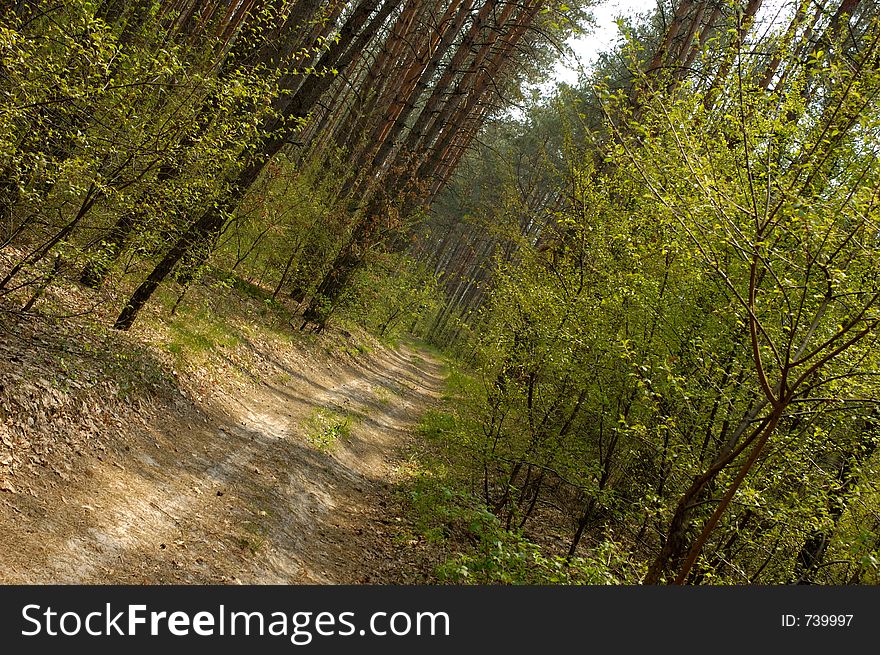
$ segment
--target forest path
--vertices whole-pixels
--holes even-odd
[[[426,352],[403,345],[318,372],[290,371],[250,387],[248,393],[219,392],[201,415],[172,412],[146,427],[139,438],[126,438],[120,451],[84,458],[66,482],[38,493],[2,494],[0,508],[0,583],[241,583],[246,584],[412,582],[406,562],[418,558],[415,540],[409,538],[394,490],[399,478],[405,444],[421,414],[438,399],[443,380],[443,366]]]

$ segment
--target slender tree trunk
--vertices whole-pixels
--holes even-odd
[[[232,189],[222,203],[222,208],[212,207],[198,220],[190,226],[156,266],[147,278],[136,290],[123,309],[114,325],[115,329],[126,330],[130,328],[141,309],[182,258],[188,256],[197,246],[209,242],[223,227],[227,212],[234,210],[267,163],[286,143],[292,133],[299,129],[300,124],[334,79],[329,75],[312,75],[299,85],[296,73],[288,73],[281,84],[282,88],[299,87],[292,97],[280,99],[277,109],[286,116],[285,127],[281,128],[276,124],[270,124],[267,129],[271,134],[261,145],[250,152],[251,163],[245,166],[232,185]],[[344,69],[371,39],[396,5],[393,0],[363,0],[352,13],[340,31],[339,40],[324,53],[317,65],[318,70]]]

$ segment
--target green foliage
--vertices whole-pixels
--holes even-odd
[[[472,524],[474,536],[479,540],[474,553],[460,554],[437,568],[439,580],[459,584],[516,584],[525,585],[570,584],[592,585],[621,583],[609,563],[620,558],[614,544],[604,543],[588,558],[580,557],[569,559],[559,556],[548,557],[542,554],[541,548],[517,534],[502,530],[497,517],[485,511],[485,521],[476,521]]]
[[[633,578],[633,571],[625,564],[622,551],[609,541],[598,545],[585,555],[571,558],[548,554],[547,548],[532,541],[520,531],[507,528],[500,517],[473,493],[468,477],[477,472],[479,463],[474,456],[474,448],[478,447],[480,426],[471,419],[470,399],[475,397],[477,380],[453,367],[447,379],[443,405],[424,414],[417,429],[427,448],[416,455],[416,462],[409,467],[414,471],[405,488],[415,530],[445,555],[436,572],[438,580],[459,584],[612,584]]]
[[[439,305],[438,281],[425,266],[406,256],[391,254],[372,257],[360,270],[341,309],[343,316],[356,322],[386,341],[392,342],[407,334],[417,333],[423,321],[435,313]]]
[[[596,83],[585,103],[601,111],[574,128],[569,107],[555,129],[564,159],[547,170],[565,177],[565,200],[537,242],[520,239],[513,257],[496,259],[491,291],[468,331],[457,330],[457,352],[468,352],[480,389],[456,408],[455,424],[442,429],[469,456],[449,466],[468,473],[463,485],[481,491],[481,502],[510,534],[547,520],[572,532],[567,546],[579,554],[601,546],[611,531],[643,571],[653,562],[670,573],[671,560],[651,560],[669,543],[681,560],[702,529],[707,539],[689,582],[721,583],[866,580],[875,577],[876,525],[866,514],[875,490],[878,306],[877,204],[876,103],[864,103],[880,89],[880,76],[869,62],[880,28],[868,26],[849,66],[824,54],[770,94],[762,85],[763,59],[744,57],[735,75],[728,68],[724,95],[698,78],[680,81],[638,71],[645,54],[633,47],[632,85]],[[485,541],[474,567],[483,581],[508,574],[534,555],[515,541]],[[509,227],[501,188],[484,207],[470,199],[474,221]],[[542,500],[554,506],[559,516],[541,516]],[[535,149],[524,148],[513,161],[520,162]],[[805,93],[807,82],[822,91]]]
[[[343,243],[350,219],[342,208],[337,205],[338,188],[342,174],[332,156],[318,157],[302,166],[280,154],[269,164],[260,181],[243,202],[219,247],[216,259],[271,288],[273,299],[293,298],[297,303],[314,292],[322,273]]]
[[[83,0],[55,4],[40,0],[5,9],[0,26],[0,298],[28,311],[59,276],[114,293],[171,253],[186,251],[162,273],[178,287],[158,294],[169,316],[167,349],[184,362],[247,343],[249,326],[201,293],[206,285],[223,289],[291,338],[294,306],[308,300],[318,320],[360,325],[391,344],[413,334],[447,346],[461,361],[451,366],[442,410],[427,413],[418,431],[431,448],[410,491],[419,529],[451,550],[439,573],[447,581],[493,583],[628,583],[647,570],[652,582],[678,575],[702,583],[877,582],[880,525],[877,520],[880,275],[878,244],[880,23],[868,8],[845,26],[833,12],[758,35],[727,3],[717,7],[681,66],[647,66],[671,54],[665,44],[669,2],[642,21],[620,20],[628,39],[600,61],[588,83],[484,129],[415,241],[393,231],[412,217],[422,221],[421,198],[396,197],[359,208],[361,190],[374,199],[383,173],[355,167],[377,155],[374,144],[346,143],[345,127],[395,126],[352,109],[361,89],[332,87],[333,104],[295,148],[263,149],[278,128],[305,125],[303,117],[283,114],[282,87],[298,75],[337,75],[313,65],[329,41],[303,39],[290,63],[258,57],[283,9],[270,2],[242,23],[240,39],[181,38],[154,2],[137,2],[112,18],[106,6]],[[306,421],[307,440],[322,451],[349,435],[349,417],[321,408]],[[315,296],[340,252],[358,261],[341,302]],[[568,35],[585,7],[550,2],[537,16],[539,30]],[[550,50],[539,48],[516,75],[516,82],[548,67]],[[443,166],[468,135],[444,128]],[[204,216],[216,218],[216,229],[190,238]],[[355,358],[367,348],[354,342],[341,346]],[[309,32],[326,18],[321,11],[307,20]],[[364,108],[386,99],[366,92]],[[370,79],[371,68],[345,79]]]
[[[90,269],[97,285],[116,266],[124,262],[126,271],[164,251],[195,214],[216,201],[226,193],[224,179],[241,165],[240,155],[258,136],[276,86],[272,76],[255,76],[236,69],[217,77],[205,51],[166,38],[165,29],[148,10],[148,3],[138,3],[131,12],[144,12],[137,35],[96,15],[93,3],[77,1],[57,4],[34,2],[32,19],[20,22],[6,12],[0,34],[0,65],[5,81],[0,99],[0,243],[12,242],[30,253],[19,264],[39,278],[40,270],[32,266],[52,248],[61,255],[68,269]],[[180,274],[192,277],[185,267]]]
[[[340,439],[349,439],[351,418],[327,407],[316,408],[305,424],[307,442],[320,451],[329,452]]]
[[[450,473],[463,471],[462,462],[456,459],[467,457],[467,452],[455,437],[457,422],[452,414],[440,411],[426,413],[419,427],[420,433],[433,443],[436,454],[442,453],[442,460],[424,456],[422,463],[425,467],[409,482],[407,495],[417,531],[447,553],[446,559],[437,567],[436,574],[440,581],[458,584],[608,584],[620,582],[617,571],[623,570],[621,557],[613,544],[607,543],[596,549],[587,557],[566,558],[545,554],[545,549],[530,541],[520,533],[506,530],[499,519],[475,497],[461,488]]]

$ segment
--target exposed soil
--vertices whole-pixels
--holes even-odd
[[[182,394],[145,408],[140,400],[121,418],[100,426],[89,444],[57,449],[6,476],[0,496],[0,583],[404,583],[424,581],[431,573],[425,550],[407,527],[396,488],[401,481],[401,465],[412,428],[424,410],[438,398],[443,367],[427,353],[405,346],[395,349],[377,349],[355,357],[346,352],[323,358],[304,358],[298,363],[263,352],[264,370],[245,384],[218,383],[200,398]],[[345,427],[334,440],[317,444],[309,431],[318,410],[344,420]],[[61,430],[72,424],[58,419]],[[11,437],[3,440],[14,451]]]

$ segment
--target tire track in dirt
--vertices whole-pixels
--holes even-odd
[[[82,473],[68,484],[38,496],[6,496],[7,508],[0,508],[4,529],[0,542],[0,583],[351,583],[375,581],[377,567],[383,569],[383,581],[388,581],[397,549],[386,526],[394,524],[393,477],[400,450],[421,413],[437,399],[442,382],[442,366],[425,353],[404,347],[377,353],[327,373],[292,377],[251,387],[247,393],[226,393],[201,417],[167,415],[126,446],[125,456],[83,463]],[[310,416],[322,407],[350,417],[350,432],[327,452],[311,447],[303,430]]]

